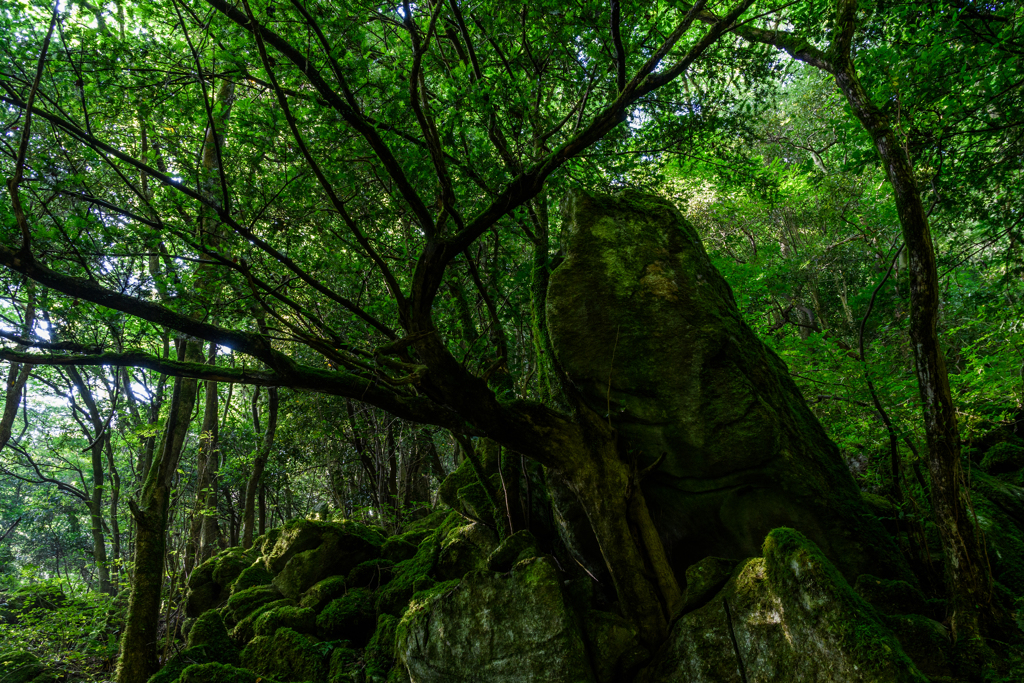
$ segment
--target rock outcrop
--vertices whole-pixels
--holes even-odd
[[[666,199],[626,192],[611,198],[576,191],[564,201],[562,243],[565,259],[551,275],[547,301],[548,330],[559,364],[593,410],[608,416],[642,471],[653,467],[641,483],[648,505],[679,580],[687,567],[708,556],[740,559],[758,554],[765,535],[775,527],[790,526],[812,538],[850,581],[866,571],[912,581],[894,545],[877,522],[866,513],[857,488],[838,451],[807,406],[779,357],[760,341],[742,319],[731,290],[710,261],[694,229]]]

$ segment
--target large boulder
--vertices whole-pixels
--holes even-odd
[[[442,584],[421,599],[415,599],[397,629],[395,650],[415,683],[466,683],[484,681],[491,683],[590,683],[594,681],[582,631],[563,592],[559,574],[550,558],[540,557],[521,562],[507,575],[483,571],[471,572],[458,584]]]
[[[339,523],[298,520],[285,527],[277,542],[265,559],[267,569],[274,572],[273,585],[287,597],[296,599],[317,583],[332,576],[343,575],[359,564],[379,557],[384,540],[379,534],[365,526],[354,522]]]
[[[764,541],[764,556],[744,561],[725,587],[702,607],[684,615],[673,627],[669,639],[637,680],[642,683],[668,683],[678,681],[693,683],[833,683],[846,682],[927,683],[927,679],[913,664],[881,617],[855,592],[815,544],[793,529],[776,529]]]
[[[867,514],[857,488],[837,449],[808,407],[780,358],[757,338],[741,317],[729,286],[711,263],[695,230],[667,199],[626,192],[610,198],[576,191],[564,200],[562,248],[565,258],[551,275],[547,299],[548,330],[558,363],[592,409],[608,417],[642,471],[649,470],[641,481],[647,504],[680,581],[685,568],[708,556],[740,559],[756,555],[768,530],[783,526],[796,528],[814,540],[850,581],[867,572],[892,578],[910,578],[901,556],[878,522]]]

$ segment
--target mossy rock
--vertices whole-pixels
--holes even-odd
[[[520,530],[503,540],[487,559],[487,567],[492,571],[503,573],[510,571],[514,565],[521,561],[538,556],[539,552],[536,540],[529,530]]]
[[[242,665],[259,675],[274,677],[284,681],[321,681],[327,677],[328,669],[326,658],[314,640],[289,628],[279,628],[273,636],[257,636],[246,646],[241,655]]]
[[[372,635],[376,619],[373,593],[366,588],[356,588],[329,603],[316,618],[317,635],[326,640],[346,639],[361,647],[366,644]]]
[[[352,569],[346,577],[346,581],[349,586],[370,588],[374,590],[388,583],[394,576],[394,562],[381,558],[361,563]]]
[[[333,576],[316,583],[301,596],[298,604],[302,607],[308,607],[318,612],[334,599],[345,594],[348,589],[347,579],[343,576]]]
[[[584,631],[591,655],[595,680],[599,683],[613,683],[630,680],[637,669],[651,657],[649,651],[640,644],[638,630],[632,623],[617,614],[595,610],[588,610],[583,620]]]
[[[498,546],[498,540],[493,530],[478,522],[469,524],[457,527],[448,532],[442,542],[436,568],[436,572],[439,577],[446,580],[460,578],[471,571],[487,568],[488,558]]]
[[[409,559],[414,556],[417,550],[417,545],[401,537],[391,537],[385,543],[381,550],[381,557],[386,560],[396,563]]]
[[[394,566],[395,577],[378,591],[375,605],[377,614],[390,614],[400,617],[414,593],[430,587],[437,582],[429,575],[436,563],[440,548],[436,533],[429,536],[422,541],[414,557]]]
[[[377,678],[387,677],[388,672],[395,666],[395,639],[396,629],[399,623],[399,619],[389,614],[383,614],[378,617],[375,631],[365,649],[366,671],[368,677]]]
[[[186,668],[178,679],[176,683],[279,683],[273,679],[258,675],[252,671],[227,664],[211,663],[207,664],[195,664]]]
[[[242,571],[236,580],[231,584],[231,593],[233,594],[257,586],[270,585],[273,580],[273,576],[265,567],[264,562],[257,562]]]
[[[223,612],[224,620],[227,625],[233,626],[240,622],[261,606],[281,599],[283,594],[271,585],[262,585],[243,590],[230,596]]]
[[[981,469],[990,475],[999,475],[1019,472],[1024,466],[1024,441],[1018,440],[1012,441],[1006,441],[995,444],[986,451],[980,465]]]
[[[562,589],[563,578],[550,557],[537,557],[517,564],[509,574],[497,574],[487,571],[472,572],[460,581],[447,582],[415,596],[396,630],[396,654],[416,683],[480,680],[531,681],[553,683],[581,683],[593,680],[584,638],[575,615]]]
[[[297,604],[291,599],[284,598],[272,602],[261,605],[254,610],[247,616],[236,624],[231,631],[231,639],[242,648],[255,637],[256,624],[262,615],[272,610],[284,607],[293,607]]]
[[[190,629],[187,640],[187,648],[191,649],[201,647],[205,648],[210,658],[210,661],[228,664],[239,664],[239,651],[235,644],[230,638],[222,617],[219,612],[212,610],[199,616]]]
[[[951,643],[948,630],[939,622],[918,614],[904,614],[883,617],[883,621],[894,634],[904,650],[920,671],[930,678],[941,676],[953,676]]]
[[[188,593],[186,605],[186,615],[190,618],[195,618],[210,609],[223,606],[231,593],[231,586],[242,573],[247,568],[256,560],[256,552],[247,551],[239,547],[232,547],[220,552],[202,563],[194,569],[188,580]]]
[[[253,624],[254,636],[273,636],[278,628],[287,627],[299,633],[309,635],[317,635],[317,614],[313,609],[300,607],[292,605],[284,605],[262,612]]]
[[[490,500],[471,461],[467,458],[441,482],[438,492],[439,498],[447,505],[463,516],[472,520],[478,520],[491,527],[495,527],[495,520],[498,513],[495,507],[497,501]],[[498,459],[497,450],[489,447],[487,439],[477,439],[476,444],[477,455],[483,468],[484,475],[489,479],[493,491],[501,490],[501,484],[497,466]]]
[[[733,574],[739,565],[738,561],[724,558],[708,557],[686,569],[686,584],[681,613],[689,612],[706,604],[726,583]]]
[[[57,674],[44,664],[34,655],[25,651],[14,650],[0,653],[0,680],[4,683],[56,683],[59,679]]]
[[[328,677],[328,683],[356,683],[363,672],[359,662],[360,654],[357,650],[346,647],[336,647],[331,653]]]
[[[920,590],[904,581],[884,579],[866,574],[858,577],[854,585],[854,590],[865,600],[879,611],[886,615],[908,614],[931,615],[931,607]]]
[[[704,606],[683,616],[673,626],[669,638],[639,678],[646,683],[685,681],[689,683],[739,683],[746,681],[844,681],[860,683],[928,683],[876,612],[852,588],[814,542],[792,529],[774,529],[764,541],[763,557],[746,560],[718,594]]]
[[[295,556],[318,548],[326,541],[333,538],[339,550],[373,547],[373,556],[379,556],[379,549],[384,543],[384,536],[366,525],[348,520],[341,522],[327,522],[299,519],[288,522],[282,526],[275,536],[273,545],[269,548],[264,544],[264,561],[267,570],[276,575],[283,571]],[[348,541],[340,541],[344,538],[353,539]]]
[[[279,573],[274,576],[273,583],[286,597],[297,598],[318,582],[332,576],[347,574],[352,568],[361,563],[379,557],[382,540],[377,534],[371,534],[367,528],[356,523],[342,524],[325,522],[320,524],[336,528],[357,529],[361,533],[337,533],[331,529],[322,529],[321,543],[314,548],[295,553],[290,558]]]

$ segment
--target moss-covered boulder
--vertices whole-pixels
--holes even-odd
[[[391,537],[386,541],[381,550],[381,557],[394,563],[400,562],[409,559],[415,555],[418,546],[402,537]]]
[[[390,560],[380,558],[362,563],[353,568],[346,577],[347,585],[353,587],[362,587],[376,589],[388,583],[394,576],[394,563]]]
[[[15,651],[0,652],[0,680],[4,683],[56,683],[59,679],[57,673],[45,665],[34,655],[26,651],[14,650]]]
[[[224,620],[227,625],[234,626],[251,614],[258,608],[264,605],[281,599],[283,594],[271,585],[260,585],[238,592],[230,596],[223,610]]]
[[[195,664],[185,669],[177,680],[177,683],[279,683],[274,680],[257,674],[249,670],[230,665],[215,663],[208,664]]]
[[[491,571],[500,572],[508,572],[519,562],[540,555],[536,540],[529,530],[520,530],[502,541],[487,559],[487,566]]]
[[[650,658],[650,652],[640,644],[638,631],[632,623],[617,614],[598,610],[589,610],[583,619],[584,631],[591,656],[595,681],[599,683],[614,683],[631,680],[638,667]]]
[[[289,628],[280,628],[271,636],[257,636],[246,646],[241,655],[242,665],[259,675],[273,677],[287,682],[308,681],[321,681],[327,678],[328,662],[327,656],[314,640]]]
[[[415,556],[394,566],[394,577],[388,584],[377,591],[375,605],[377,614],[390,614],[400,617],[404,612],[409,601],[415,593],[432,587],[436,582],[431,575],[436,565],[440,551],[440,539],[442,527],[422,540]]]
[[[389,614],[383,614],[378,617],[376,628],[365,650],[366,676],[371,679],[387,678],[388,673],[395,667],[395,637],[399,619]]]
[[[268,541],[264,543],[264,561],[267,570],[276,575],[280,574],[295,556],[318,548],[328,541],[332,542],[332,548],[340,552],[352,551],[357,552],[365,552],[369,555],[379,556],[379,550],[385,540],[380,533],[364,524],[347,520],[343,522],[325,522],[302,519],[297,519],[282,525],[274,536],[272,547]],[[348,568],[371,558],[366,557],[350,564]]]
[[[279,628],[289,628],[299,633],[307,635],[317,635],[317,614],[313,609],[300,607],[292,605],[284,605],[262,612],[254,622],[254,636],[273,636]]]
[[[498,539],[493,530],[478,522],[456,527],[447,533],[441,544],[436,570],[437,575],[444,580],[460,578],[471,571],[486,568],[488,558],[498,545]]]
[[[331,652],[328,677],[328,683],[355,683],[363,679],[363,672],[359,662],[360,656],[359,651],[346,647],[337,647]]]
[[[290,534],[282,535],[275,546],[274,555],[267,559],[268,568],[281,567],[274,576],[273,583],[285,596],[296,599],[318,582],[329,577],[346,574],[358,564],[379,557],[383,539],[379,534],[365,526],[354,522],[341,523],[301,520],[303,524],[295,525]],[[316,546],[305,548],[316,541]],[[289,538],[294,541],[288,545]],[[298,548],[307,549],[294,551]]]
[[[724,558],[708,557],[687,568],[685,575],[686,579],[685,590],[681,612],[689,612],[706,604],[725,584],[734,573],[738,565],[737,561]]]
[[[209,657],[209,661],[230,664],[239,664],[239,651],[229,635],[221,615],[216,611],[211,610],[198,617],[190,630],[186,644],[188,649],[204,648]]]
[[[1016,438],[1010,441],[1006,441],[995,444],[986,451],[979,467],[987,473],[993,475],[1009,474],[1019,472],[1024,466],[1024,440]]]
[[[348,584],[345,576],[333,576],[316,583],[303,594],[298,602],[301,607],[308,607],[318,612],[333,600],[345,594],[348,589]]]
[[[235,593],[258,586],[269,585],[273,582],[273,576],[265,567],[264,563],[257,562],[242,571],[237,578],[231,585],[231,594]]]
[[[903,581],[883,579],[878,577],[866,574],[858,577],[854,585],[855,591],[870,604],[880,612],[887,615],[908,614],[930,615],[933,611],[933,605],[929,603],[919,589]]]
[[[461,581],[442,585],[415,598],[399,624],[396,635],[396,653],[416,683],[487,681],[577,683],[593,681],[583,635],[562,590],[562,578],[550,557],[540,557],[520,563],[507,575],[483,571],[470,573]]]
[[[858,489],[838,450],[809,408],[783,362],[745,323],[728,284],[710,261],[694,227],[664,198],[628,192],[606,197],[575,190],[563,201],[562,246],[566,258],[551,274],[547,298],[548,332],[558,363],[593,411],[607,416],[641,469],[654,468],[641,480],[646,502],[680,582],[687,567],[709,556],[739,558],[756,556],[767,533],[774,527],[790,526],[812,538],[850,581],[867,571],[890,578],[911,578],[897,547],[865,509]]]
[[[917,614],[902,614],[883,617],[883,621],[894,634],[903,649],[922,673],[931,678],[954,675],[952,643],[948,629],[936,620]]]
[[[241,620],[233,627],[230,634],[233,641],[243,648],[256,634],[256,627],[259,620],[264,614],[276,609],[296,606],[295,601],[285,598],[260,605]]]
[[[905,683],[928,683],[878,615],[853,589],[814,543],[792,529],[774,529],[763,542],[763,557],[746,560],[739,571],[713,599],[704,606],[683,616],[673,627],[670,636],[638,680],[647,683],[686,681],[690,683],[803,683],[831,681]]]
[[[368,589],[356,588],[330,602],[316,618],[317,635],[326,640],[334,640],[341,639],[348,640],[361,647],[368,642],[374,631],[376,617],[373,593]]]
[[[186,604],[186,615],[190,618],[194,618],[210,609],[222,606],[230,596],[232,584],[258,557],[254,551],[247,551],[239,547],[232,547],[220,552],[204,562],[194,569],[188,580],[188,592]]]

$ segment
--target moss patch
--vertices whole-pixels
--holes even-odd
[[[365,652],[367,676],[383,677],[395,666],[395,642],[396,628],[399,622],[398,618],[388,614],[383,614],[378,618],[375,631],[366,648]]]
[[[219,662],[229,664],[236,664],[240,661],[238,649],[229,636],[221,615],[216,611],[211,610],[201,615],[192,626],[187,639],[187,645],[189,649],[201,647],[205,648],[212,662]]]
[[[277,677],[283,681],[322,681],[327,675],[327,664],[321,650],[313,640],[288,628],[280,628],[271,636],[256,636],[244,649],[241,656],[242,665],[261,676]]]
[[[366,587],[374,590],[387,583],[394,577],[394,562],[382,558],[361,563],[350,571],[346,579],[348,585],[354,587]]]
[[[287,627],[301,634],[316,635],[317,614],[313,609],[300,607],[292,605],[284,605],[262,612],[253,624],[254,636],[271,636],[275,634],[278,628]]]
[[[257,562],[242,571],[231,586],[231,590],[232,594],[254,587],[271,584],[274,576],[266,570],[265,565],[261,562]]]
[[[320,581],[303,594],[299,602],[300,606],[311,608],[318,612],[334,599],[345,594],[347,587],[346,578],[342,576],[334,576]]]
[[[362,647],[370,638],[375,622],[374,596],[371,591],[359,587],[330,602],[316,618],[317,635],[327,640],[338,639],[346,639]]]
[[[282,607],[295,606],[295,601],[288,599],[282,599],[261,605],[254,610],[246,617],[237,623],[233,628],[231,632],[231,637],[235,643],[243,647],[255,636],[255,631],[256,623],[263,614],[269,611]]]
[[[224,609],[224,620],[227,625],[233,626],[244,619],[261,606],[281,599],[282,595],[274,586],[265,585],[250,588],[231,595]]]
[[[23,651],[7,651],[0,654],[0,680],[4,683],[52,683],[58,680],[57,676],[36,657],[31,653]]]
[[[278,683],[277,681],[265,677],[261,677],[249,670],[230,665],[213,663],[209,664],[197,664],[190,666],[184,670],[177,683],[258,683]]]

